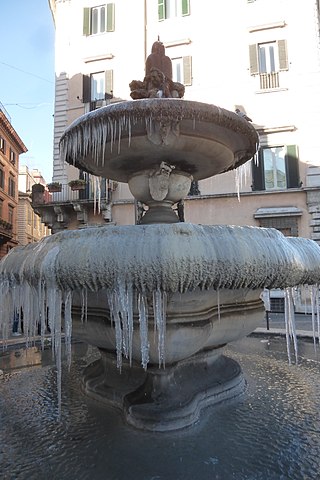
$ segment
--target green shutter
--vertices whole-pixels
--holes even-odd
[[[90,17],[91,9],[89,8],[84,8],[83,11],[83,35],[87,36],[90,35],[91,31],[90,30]]]
[[[258,45],[256,44],[251,44],[253,45],[249,45],[249,50],[250,70],[250,74],[253,75],[259,74],[259,64],[258,49]]]
[[[166,11],[165,4],[165,0],[158,0],[158,20],[161,21],[165,19],[166,17]]]
[[[182,10],[182,14],[183,16],[188,15],[190,15],[190,0],[181,0],[182,2],[182,6],[181,4]]]
[[[107,17],[107,26],[106,31],[109,32],[113,32],[115,29],[115,5],[114,3],[110,3],[106,5]]]
[[[256,155],[254,159],[252,159],[252,190],[255,191],[260,191],[265,190],[264,174],[263,161],[263,153],[261,149]]]
[[[278,45],[279,65],[279,71],[288,70],[288,67],[289,69],[288,62],[287,49],[286,40],[278,40]]]
[[[287,145],[286,150],[285,162],[286,166],[287,188],[297,188],[300,186],[299,167],[298,150],[296,145]]]
[[[86,75],[83,75],[83,84],[82,101],[83,103],[87,103],[91,101],[91,81],[90,76]]]
[[[113,70],[106,70],[105,73],[105,94],[111,95],[109,94],[113,94]],[[109,98],[105,95],[105,99]]]
[[[184,85],[192,85],[192,57],[190,56],[186,56],[184,57],[183,58],[183,67]]]

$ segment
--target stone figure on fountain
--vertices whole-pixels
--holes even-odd
[[[165,55],[165,49],[163,43],[158,40],[152,45],[152,52],[148,57],[146,61],[145,76],[144,81],[134,80],[129,84],[132,99],[153,98],[182,98],[184,94],[185,89],[184,85],[178,82],[173,82],[172,77],[172,66],[171,59]]]

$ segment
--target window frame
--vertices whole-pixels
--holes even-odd
[[[8,193],[12,198],[16,198],[16,180],[14,176],[10,174],[9,176],[8,187]]]
[[[190,15],[190,0],[158,0],[158,21],[162,21],[173,18],[182,17]]]
[[[192,85],[192,56],[184,56],[180,57],[176,57],[171,59],[172,65],[172,77],[173,81],[181,83],[187,86]],[[178,66],[180,70],[180,74],[176,75]]]
[[[284,38],[280,40],[271,40],[267,42],[254,43],[249,46],[249,57],[250,71],[250,75],[260,75],[264,73],[260,70],[259,47],[263,45],[266,45],[274,43],[277,47],[275,54],[275,61],[278,68],[277,72],[281,72],[289,70],[288,51],[287,46],[287,42]]]
[[[6,141],[4,137],[0,136],[0,150],[5,156],[6,154]]]
[[[2,165],[0,163],[0,189],[4,190],[5,186],[5,171]]]
[[[8,207],[8,223],[12,225],[13,227],[14,221],[14,208],[13,206],[9,204]]]
[[[104,4],[96,5],[92,7],[85,7],[83,10],[83,36],[93,36],[100,35],[106,33],[115,31],[115,3],[106,3]],[[93,16],[96,11],[97,13],[97,31],[93,31],[94,25],[94,21]],[[101,23],[102,11],[104,8],[104,28]]]
[[[295,145],[282,145],[266,145],[261,147],[252,161],[252,191],[259,191],[274,192],[286,190],[294,188],[300,188],[301,186],[299,171],[299,164],[298,147]],[[264,150],[274,148],[278,148],[283,146],[285,150],[284,160],[285,164],[286,186],[285,188],[266,188],[265,181],[264,156],[263,155]]]
[[[98,105],[102,106],[104,100],[107,100],[113,97],[113,69],[103,71],[93,72],[87,75],[83,75],[83,82],[82,103],[88,103],[93,104],[91,110],[95,109]],[[99,73],[104,73],[104,96],[98,99],[94,99],[92,95],[92,76]]]

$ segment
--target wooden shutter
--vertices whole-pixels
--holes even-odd
[[[83,86],[82,101],[83,103],[87,103],[91,101],[91,83],[90,76],[86,75],[83,75]]]
[[[91,10],[90,8],[84,8],[83,11],[83,35],[88,36],[91,34],[90,22]]]
[[[287,188],[297,188],[300,186],[299,167],[298,150],[296,145],[287,145],[286,150],[285,160],[286,170],[287,184]]]
[[[257,155],[257,158],[252,159],[252,190],[255,191],[260,191],[265,190],[264,174],[263,159],[263,154],[262,150],[260,150]]]
[[[190,0],[181,0],[181,6],[182,16],[189,15],[190,15]]]
[[[161,21],[165,19],[166,17],[165,0],[158,0],[158,20]]]
[[[250,70],[250,74],[253,75],[259,74],[259,62],[258,45],[256,44],[251,44],[253,45],[249,45],[249,50]]]
[[[186,56],[184,57],[183,58],[183,70],[184,82],[183,80],[184,85],[192,85],[192,57],[190,56]]]
[[[277,44],[278,44],[279,65],[279,69],[280,71],[284,71],[288,70],[289,66],[288,65],[288,60],[287,49],[286,40],[278,40]]]
[[[115,5],[114,3],[110,3],[106,5],[107,17],[107,21],[106,30],[107,32],[111,32],[115,30]]]
[[[113,93],[113,70],[106,70],[105,73],[105,99],[108,99],[108,96]]]

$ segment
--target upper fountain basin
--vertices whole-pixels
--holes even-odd
[[[95,175],[126,182],[137,172],[155,168],[163,161],[174,165],[176,170],[192,175],[195,180],[207,178],[238,167],[253,157],[258,147],[259,140],[257,132],[251,124],[231,111],[210,104],[171,98],[150,98],[141,100],[126,101],[108,105],[80,117],[67,128],[60,140],[60,152],[63,160]]]

